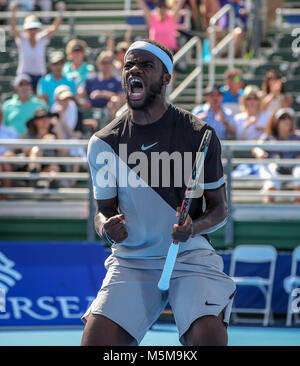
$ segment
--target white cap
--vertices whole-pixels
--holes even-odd
[[[13,82],[13,86],[18,86],[22,80],[25,80],[31,83],[32,83],[32,81],[31,77],[27,74],[23,73],[24,74],[20,74],[16,76]]]
[[[65,85],[61,85],[57,87],[54,92],[54,97],[57,99],[62,100],[73,97],[73,94],[69,86]]]
[[[39,28],[41,28],[42,24],[41,23],[38,19],[27,19],[29,20],[25,20],[23,27],[24,30]]]
[[[280,108],[275,114],[275,118],[278,120],[279,119],[285,114],[288,114],[292,119],[295,115],[295,113],[293,109],[291,108]]]

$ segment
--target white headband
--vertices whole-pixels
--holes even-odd
[[[169,74],[171,75],[173,70],[173,65],[172,61],[166,52],[164,51],[160,48],[150,43],[143,41],[136,41],[129,47],[124,57],[125,59],[129,52],[137,49],[142,50],[144,50],[150,52],[160,59],[167,69]]]

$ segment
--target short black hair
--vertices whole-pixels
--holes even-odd
[[[173,65],[173,55],[170,49],[169,49],[160,43],[156,41],[148,39],[141,39],[140,41],[146,42],[156,46],[158,47],[166,53],[169,57]],[[164,69],[167,74],[168,72],[164,64],[163,65]]]

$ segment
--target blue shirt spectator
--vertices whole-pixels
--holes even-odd
[[[219,139],[222,140],[233,138],[235,131],[232,111],[227,108],[223,108],[222,103],[223,95],[219,88],[213,86],[206,91],[205,96],[206,103],[204,105],[196,106],[191,112],[200,119],[207,123],[212,127],[213,127]]]
[[[243,86],[244,84],[242,78],[242,71],[239,69],[232,68],[234,69],[228,69],[225,74],[225,85],[220,88],[220,90],[223,94],[223,103],[222,101],[223,106],[231,110],[234,115],[241,112],[240,103],[240,98],[244,93]]]
[[[85,109],[94,108],[104,108],[109,107],[109,103],[110,105],[114,99],[119,99],[125,102],[124,93],[123,93],[121,81],[113,76],[113,53],[110,51],[102,51],[97,59],[97,66],[99,71],[96,75],[92,75],[79,87],[77,91],[78,95],[78,101],[81,107]]]
[[[65,76],[63,76],[62,72],[65,62],[63,52],[57,51],[50,55],[50,68],[51,72],[40,79],[38,83],[37,90],[37,95],[47,103],[51,107],[55,101],[54,96],[54,92],[57,87],[61,85],[67,85],[71,90],[75,97],[76,91],[76,84],[74,80]]]
[[[113,76],[107,79],[105,79],[98,74],[96,76],[92,76],[87,79],[83,86],[88,96],[89,101],[91,102],[91,106],[95,108],[102,108],[106,107],[109,99],[107,97],[91,98],[92,92],[97,90],[104,91],[108,91],[117,94],[122,92],[122,86],[120,81]]]

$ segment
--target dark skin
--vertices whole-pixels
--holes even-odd
[[[129,77],[139,77],[143,80],[146,92],[144,97],[139,100],[129,101],[129,108],[133,121],[140,124],[150,124],[162,117],[168,107],[165,97],[165,90],[172,77],[164,71],[163,65],[158,58],[146,51],[134,50],[127,55],[123,72],[123,84],[125,88]],[[208,228],[216,225],[224,220],[227,215],[227,204],[225,186],[213,191],[203,191],[206,203],[206,210],[200,219],[192,220],[189,215],[182,226],[174,225],[171,234],[173,239],[185,243],[192,235],[196,235]],[[83,334],[81,345],[103,346],[108,345],[128,345],[136,343],[134,338],[118,325],[111,320],[101,315],[90,313]],[[190,346],[208,345],[223,346],[227,344],[227,331],[223,321],[223,311],[217,316],[202,316],[194,321],[183,337],[185,345]],[[126,227],[126,218],[118,209],[118,201],[116,197],[111,199],[97,201],[97,213],[95,217],[95,229],[99,234],[103,229],[108,236],[118,244],[124,241],[129,236]],[[152,84],[162,83],[161,93],[155,95],[151,105],[138,109],[145,101]]]

